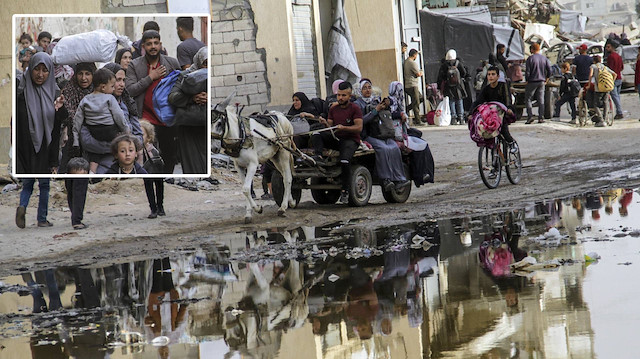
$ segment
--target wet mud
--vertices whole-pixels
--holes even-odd
[[[183,245],[164,250],[161,239],[148,238],[149,252],[137,251],[133,257],[110,256],[108,247],[93,255],[88,250],[56,263],[43,261],[36,270],[18,266],[8,267],[0,281],[0,358],[57,358],[76,357],[145,358],[168,357],[193,358],[291,358],[300,356],[322,358],[560,357],[627,357],[633,350],[635,328],[640,314],[634,305],[638,290],[634,283],[640,273],[640,195],[631,188],[595,190],[576,196],[530,202],[504,210],[465,214],[437,220],[420,220],[375,226],[365,217],[315,226],[275,227],[264,230],[245,230],[193,236],[183,232]]]

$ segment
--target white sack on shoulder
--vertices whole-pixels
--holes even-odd
[[[119,36],[108,30],[100,29],[89,32],[72,35],[61,38],[53,49],[52,54],[52,60],[57,65],[70,65],[85,62],[110,62],[114,59],[119,41],[124,46],[130,46],[130,40],[125,36]]]

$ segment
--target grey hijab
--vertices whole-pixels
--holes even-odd
[[[55,119],[55,115],[54,102],[56,98],[56,92],[59,91],[55,81],[53,63],[49,55],[44,52],[39,52],[31,56],[28,67],[24,73],[18,91],[24,93],[27,111],[29,128],[31,137],[36,154],[41,150],[43,135],[45,138],[45,147],[51,143],[52,132]],[[49,71],[49,75],[43,84],[38,86],[33,83],[31,76],[31,71],[42,62]]]
[[[196,54],[194,56],[192,65],[186,70],[187,74],[197,70],[201,69],[205,60],[208,60],[208,47],[204,46],[204,47],[200,48]]]

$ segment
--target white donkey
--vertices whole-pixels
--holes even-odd
[[[278,211],[278,216],[285,216],[286,209],[296,204],[291,194],[293,159],[292,153],[285,149],[294,147],[292,138],[294,131],[292,126],[288,119],[281,113],[273,111],[268,114],[275,116],[276,120],[273,127],[263,125],[253,118],[241,119],[233,106],[228,105],[230,98],[214,108],[212,115],[213,124],[212,129],[212,136],[221,139],[223,150],[232,157],[240,175],[240,179],[243,184],[243,192],[247,201],[245,217],[245,223],[252,223],[252,210],[262,214],[262,207],[255,202],[251,196],[251,190],[254,176],[259,165],[271,160],[275,167],[282,174],[284,185],[284,191],[282,203]],[[217,109],[221,107],[226,107],[224,112]]]

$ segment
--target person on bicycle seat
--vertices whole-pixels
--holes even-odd
[[[599,75],[600,71],[607,71],[611,73],[614,81],[617,76],[615,72],[603,64],[600,56],[597,55],[593,57],[594,62],[590,69],[588,89],[586,93],[586,100],[590,109],[593,108],[595,112],[595,127],[605,127],[604,119],[607,117],[608,106],[605,102],[609,91],[600,87],[599,80]],[[603,107],[603,111],[601,113],[601,107]]]
[[[484,103],[493,101],[502,103],[504,105],[508,108],[508,114],[513,116],[510,90],[506,82],[499,82],[499,68],[494,66],[488,69],[487,74],[487,80],[488,84],[482,89],[472,107],[471,114],[480,105]],[[510,150],[513,154],[518,151],[517,145],[510,133],[508,126],[508,121],[502,121],[501,130],[501,134],[510,146]],[[469,120],[473,117],[470,115]]]

